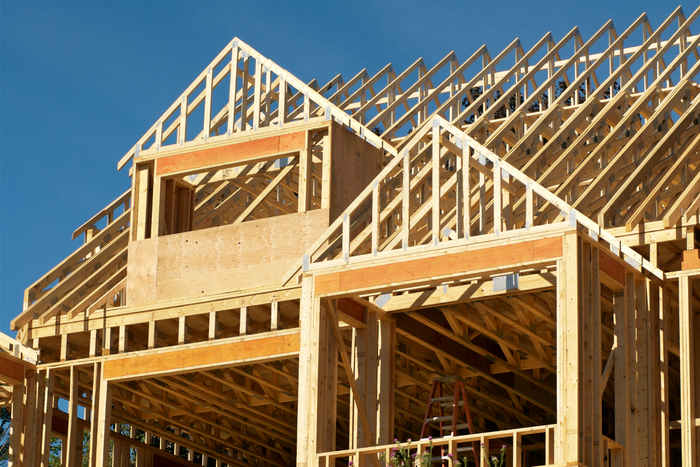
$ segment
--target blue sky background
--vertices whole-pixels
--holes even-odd
[[[424,2],[418,1],[333,2],[143,1],[0,1],[0,331],[9,333],[9,321],[21,312],[23,290],[76,249],[81,240],[69,240],[73,231],[130,186],[127,170],[116,172],[117,162],[235,35],[307,83],[315,77],[322,84],[341,72],[347,81],[364,67],[372,75],[391,61],[399,72],[421,56],[430,68],[453,49],[462,62],[484,43],[493,57],[517,36],[528,49],[549,30],[557,41],[577,25],[586,40],[610,18],[620,33],[645,11],[655,29],[679,4],[672,1],[521,1],[513,0]],[[682,2],[686,16],[692,13],[696,3]]]

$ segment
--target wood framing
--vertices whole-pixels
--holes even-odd
[[[365,69],[346,81],[340,74],[327,83],[303,82],[235,37],[118,162],[118,170],[130,164],[131,187],[72,233],[83,244],[25,290],[22,309],[11,323],[17,338],[0,335],[0,405],[11,410],[10,466],[119,466],[158,467],[186,465],[252,467],[379,467],[398,442],[417,455],[432,447],[431,465],[467,458],[468,467],[504,450],[507,467],[555,466],[688,467],[700,463],[700,346],[694,342],[700,332],[700,37],[697,33],[700,8],[688,15],[679,7],[655,29],[644,14],[620,31],[610,20],[586,39],[576,27],[558,40],[548,33],[527,50],[518,39],[493,55],[485,45],[461,62],[453,51],[431,67],[421,58],[400,71],[389,64],[373,75]]]

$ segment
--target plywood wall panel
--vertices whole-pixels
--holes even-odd
[[[148,283],[146,290],[142,285],[135,289],[132,305],[149,302],[215,294],[279,284],[284,274],[303,255],[305,251],[323,232],[328,226],[328,209],[266,219],[166,236],[146,241],[155,246],[155,254],[141,243],[134,247],[134,256],[130,255],[130,268],[132,263],[140,263],[134,269],[137,273],[132,282],[130,269],[130,281],[134,284]],[[152,294],[150,284],[156,284]]]
[[[332,162],[331,202],[330,221],[334,221],[357,197],[374,179],[382,168],[382,151],[339,124],[333,123],[332,132],[331,154]]]
[[[157,269],[156,271],[159,238],[154,238],[136,241],[130,241],[128,249],[128,271],[126,289],[127,305],[131,306],[141,303],[146,303],[155,301],[156,297],[156,283]]]

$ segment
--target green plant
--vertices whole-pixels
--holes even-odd
[[[486,463],[486,467],[502,467],[505,462],[506,445],[505,444],[501,446],[500,454],[500,458],[496,456],[491,456],[490,460],[485,446],[482,442],[481,447],[481,454]],[[454,461],[454,467],[468,467],[468,460],[465,456],[461,461]]]
[[[505,444],[501,446],[500,455],[500,459],[496,456],[492,456],[489,460],[488,454],[484,445],[485,444],[481,444],[482,455],[486,462],[486,465],[490,467],[501,467],[504,465],[505,459],[506,446]]]
[[[402,445],[396,438],[394,441],[396,445],[393,449],[388,460],[383,452],[380,456],[380,459],[386,462],[386,464],[392,467],[429,467],[431,463],[432,449],[432,437],[429,437],[429,447],[422,453],[416,452],[412,454],[410,453],[411,439],[408,439],[406,445]],[[351,460],[348,467],[352,467],[353,463]]]

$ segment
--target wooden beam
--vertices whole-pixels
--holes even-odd
[[[494,247],[469,250],[449,255],[391,263],[386,265],[374,266],[327,274],[315,275],[315,294],[319,296],[370,289],[389,284],[399,284],[434,278],[467,271],[466,264],[469,270],[492,269],[496,270],[501,267],[535,261],[556,259],[562,256],[562,237],[556,237]]]
[[[156,374],[170,374],[248,363],[282,359],[298,355],[299,351],[299,329],[260,334],[210,343],[186,345],[173,349],[160,349],[140,352],[136,355],[126,354],[123,358],[111,359],[104,362],[103,379],[111,380],[131,379]]]
[[[306,132],[303,131],[267,137],[215,147],[165,156],[158,159],[156,176],[179,174],[183,175],[191,171],[197,172],[205,169],[209,170],[214,167],[221,167],[232,164],[237,165],[255,160],[264,160],[278,158],[285,154],[295,153],[304,149]]]

